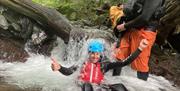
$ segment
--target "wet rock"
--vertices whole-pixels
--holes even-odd
[[[48,8],[44,6],[37,4],[34,3],[30,0],[20,0],[14,1],[0,0],[0,4],[6,7],[7,7],[13,11],[18,13],[31,19],[32,20],[37,21],[38,24],[43,26],[47,29],[52,29],[50,30],[46,30],[62,38],[65,42],[66,43],[68,43],[69,39],[69,37],[72,26],[68,20],[60,13],[56,10],[51,8]]]
[[[40,44],[32,45],[32,43],[29,45],[27,46],[31,49],[27,49],[31,52],[37,54],[41,54],[46,56],[50,56],[51,55],[51,51],[56,45],[57,47],[57,43],[55,42],[56,40],[56,35],[55,37],[51,39],[47,39],[45,40],[41,43]]]
[[[158,52],[162,52],[158,54],[162,54],[164,55],[158,55],[153,53],[150,59],[150,70],[151,74],[154,74],[158,76],[162,76],[171,81],[174,83],[174,86],[179,86],[180,88],[180,73],[179,69],[180,70],[179,66],[180,64],[178,55],[179,55],[178,53],[173,55],[171,55],[172,53],[170,52],[165,54],[166,53],[161,53],[163,52],[161,51]]]
[[[24,45],[17,41],[13,41],[15,40],[0,37],[0,45],[1,43],[0,48],[0,60],[2,60],[6,62],[25,62],[26,60],[29,56],[27,52],[25,51],[23,45],[24,47]]]
[[[7,62],[12,62],[16,61],[20,62],[24,62],[28,56],[27,51],[26,53],[24,44],[29,44],[30,46],[31,47],[27,48],[29,51],[40,54],[46,55],[50,55],[50,53],[53,47],[53,43],[56,38],[51,38],[56,34],[51,33],[49,29],[45,28],[44,26],[39,24],[38,21],[34,21],[34,20],[29,18],[29,17],[23,15],[11,10],[12,9],[7,8],[5,11],[3,6],[2,9],[2,11],[0,7],[0,12],[1,11],[0,18],[3,20],[0,20],[0,25],[4,25],[2,26],[0,26],[0,38],[1,38],[0,42],[2,45],[1,44],[0,55],[0,60],[3,60]],[[8,25],[6,29],[3,27],[6,25]],[[9,23],[8,24],[4,23],[5,21]],[[35,51],[30,51],[33,50]],[[1,4],[0,6],[1,8]],[[12,49],[12,53],[11,51]]]
[[[31,41],[34,45],[38,45],[44,41],[47,37],[47,34],[41,29],[37,26],[34,26],[33,29],[34,30],[31,36]]]
[[[7,84],[0,84],[0,91],[24,91],[19,87],[14,85],[10,85],[6,83]]]
[[[180,52],[180,41],[179,43],[180,39],[180,33],[178,34],[170,35],[167,40],[168,40],[168,42],[170,43],[170,47],[171,45],[173,49],[175,49],[179,54]]]
[[[12,23],[11,25],[13,29],[20,32],[21,28],[20,27],[17,23]]]
[[[0,27],[6,30],[7,28],[8,30],[8,25],[9,25],[7,21],[4,16],[0,14]]]

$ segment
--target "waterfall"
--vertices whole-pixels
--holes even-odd
[[[0,61],[0,77],[3,77],[5,82],[9,84],[15,85],[19,87],[25,91],[81,91],[80,86],[79,88],[76,84],[76,79],[79,73],[79,71],[80,67],[76,72],[69,76],[65,76],[58,72],[53,72],[51,69],[51,62],[50,57],[45,56],[36,54],[28,53],[30,54],[30,58],[24,63],[2,63],[2,61]],[[150,74],[148,81],[144,81],[137,79],[136,74],[136,72],[132,70],[129,66],[125,66],[122,71],[122,75],[120,76],[113,77],[112,75],[112,71],[107,72],[105,75],[105,82],[110,84],[117,83],[121,83],[125,85],[128,89],[130,91],[179,91],[179,89],[172,86],[172,83],[165,79],[164,77],[152,75]],[[80,41],[76,41],[71,38],[68,45],[64,44],[62,40],[59,38],[57,39],[58,45],[58,46],[53,49],[51,57],[55,58],[62,65],[66,67],[68,67],[74,64],[81,66],[83,62],[87,60],[88,54],[87,49],[87,45],[90,40],[85,37]],[[103,43],[104,41],[106,52],[105,50],[105,55],[111,59],[111,45],[107,43],[102,39]],[[28,88],[30,89],[26,90],[24,90]],[[32,90],[34,89],[39,89],[37,90]]]

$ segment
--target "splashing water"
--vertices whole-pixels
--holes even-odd
[[[46,57],[42,55],[38,55],[30,54],[31,56],[26,63],[0,63],[0,76],[2,76],[5,78],[5,82],[9,83],[10,84],[16,85],[23,89],[30,88],[41,88],[41,89],[37,91],[81,91],[80,87],[78,87],[75,83],[77,77],[79,72],[78,71],[69,76],[65,76],[58,72],[53,72],[51,69],[51,61],[49,57]],[[136,72],[135,72],[128,66],[124,67],[122,71],[122,75],[120,76],[113,77],[111,71],[105,74],[106,82],[109,83],[122,83],[126,86],[129,91],[178,91],[180,90],[174,87],[173,87],[171,83],[164,78],[162,77],[151,75],[150,76],[148,80],[149,81],[143,81],[136,78]],[[53,49],[52,53],[52,57],[53,57],[58,60],[60,64],[66,67],[68,67],[74,64],[78,64],[80,66],[87,58],[88,57],[87,52],[87,45],[89,41],[90,40],[84,40],[87,38],[82,39],[82,41],[78,42],[77,42],[71,39],[69,45],[65,45],[61,39],[58,39],[58,46]],[[106,47],[105,55],[109,55],[107,56],[110,57],[111,51],[110,45],[106,44],[104,40],[101,40],[105,43]],[[28,90],[31,91],[35,91],[33,90]]]

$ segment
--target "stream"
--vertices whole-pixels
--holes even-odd
[[[0,60],[0,91],[81,91],[80,86],[79,88],[76,84],[76,79],[78,75],[79,71],[79,68],[76,72],[69,76],[65,76],[58,72],[53,72],[51,69],[51,62],[50,57],[44,56],[43,55],[28,53],[30,54],[30,58],[24,63],[20,63],[16,62],[12,63],[4,63]],[[136,78],[136,72],[132,70],[129,66],[125,66],[127,67],[124,67],[120,76],[113,77],[112,75],[112,71],[107,72],[105,75],[105,82],[108,83],[113,84],[118,83],[122,83],[126,86],[129,91],[180,91],[180,89],[172,86],[172,83],[167,80],[163,77],[150,74],[148,81],[146,81],[140,80]],[[88,55],[87,50],[87,43],[88,43],[90,39],[86,40],[86,38],[82,39],[82,41],[78,42],[71,39],[68,45],[65,45],[59,37],[57,41],[58,45],[58,46],[53,49],[52,53],[52,57],[56,59],[62,65],[66,67],[68,67],[74,64],[81,66],[83,62],[87,59]],[[112,54],[111,46],[102,39],[105,45],[105,49],[106,49],[104,54],[110,59],[112,59],[110,55]]]

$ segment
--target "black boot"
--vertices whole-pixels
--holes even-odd
[[[137,76],[138,78],[143,80],[146,81],[147,81],[147,80],[149,76],[149,72],[143,72],[137,71]]]

